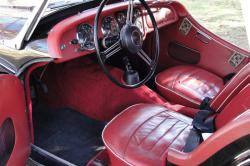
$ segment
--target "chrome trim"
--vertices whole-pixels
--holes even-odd
[[[243,166],[248,166],[250,163],[250,149],[247,150],[241,153],[237,156],[235,157],[233,162],[232,165]]]
[[[42,149],[39,147],[33,144],[31,144],[31,146],[32,150],[36,151],[51,157],[52,158],[61,163],[64,165],[71,166],[76,166],[76,165],[65,160],[47,151],[43,149]]]
[[[39,55],[45,56],[45,58],[48,57],[49,59],[49,54],[44,52],[39,51],[32,49],[26,49],[26,50]],[[42,57],[37,57],[40,58]]]
[[[32,23],[29,27],[29,28],[26,33],[24,40],[28,41],[32,35],[34,31],[42,17],[49,4],[49,1],[51,0],[45,0],[41,7],[39,9],[37,14],[36,14],[34,19]]]
[[[21,75],[24,70],[33,64],[41,62],[51,62],[55,59],[51,58],[41,58],[37,59],[34,59],[29,61],[22,65],[22,67],[15,73],[15,77],[16,75],[17,77]]]
[[[15,72],[16,74],[17,70],[15,66],[13,65],[8,61],[1,57],[0,58],[0,65],[8,71],[9,71],[14,74]]]

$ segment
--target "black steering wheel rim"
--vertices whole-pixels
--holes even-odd
[[[97,11],[96,16],[94,22],[94,42],[96,50],[97,57],[99,64],[106,75],[112,82],[121,87],[124,88],[130,89],[139,87],[144,84],[153,76],[157,66],[158,62],[160,49],[159,38],[159,34],[157,24],[155,20],[154,16],[148,5],[145,1],[146,0],[140,0],[141,3],[147,11],[152,23],[154,31],[153,30],[154,35],[155,47],[154,58],[151,65],[150,66],[148,74],[144,77],[144,79],[135,84],[131,85],[126,84],[121,82],[114,78],[108,69],[105,65],[105,63],[103,60],[100,49],[98,34],[99,30],[100,16],[102,12],[104,7],[107,3],[110,0],[102,0],[102,1]],[[128,1],[132,1],[134,0],[130,0]]]

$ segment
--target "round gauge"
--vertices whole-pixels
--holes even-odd
[[[139,9],[135,9],[133,17],[134,21],[135,20],[141,16],[141,11]]]
[[[78,42],[83,50],[93,50],[95,48],[94,44],[94,40],[93,27],[91,25],[87,24],[82,24],[78,27],[77,32],[77,38]]]
[[[102,22],[102,31],[104,35],[108,35],[115,36],[119,34],[119,26],[115,18],[113,17],[107,16],[109,17],[105,17]]]
[[[142,34],[143,32],[143,26],[141,18],[137,18],[135,21],[134,25],[136,25],[140,30]]]
[[[124,24],[125,26],[126,21],[126,17],[125,13],[121,12],[119,12],[118,14],[117,12],[116,18],[118,22],[118,23],[120,26],[121,28]]]

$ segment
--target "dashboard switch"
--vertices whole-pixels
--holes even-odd
[[[76,39],[74,39],[69,42],[71,43],[69,44],[76,45],[78,44],[78,40]]]

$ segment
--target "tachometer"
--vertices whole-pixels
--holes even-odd
[[[82,50],[93,50],[95,48],[94,44],[94,40],[93,27],[91,25],[87,24],[82,24],[78,26],[77,31],[77,35],[76,35],[79,45],[80,43],[81,49]]]
[[[124,12],[119,12],[118,14],[117,12],[116,18],[120,27],[123,27],[125,25],[126,21],[126,16]]]
[[[139,9],[135,9],[133,17],[133,20],[135,20],[141,16],[141,11]]]
[[[102,22],[102,32],[105,36],[109,35],[114,36],[119,35],[119,30],[120,32],[119,26],[115,18],[110,16],[106,17],[105,17]]]
[[[141,18],[142,14],[141,11],[139,9],[135,9],[133,18],[134,20],[134,25],[135,25],[139,28],[142,33],[143,33],[143,25],[142,16]]]

